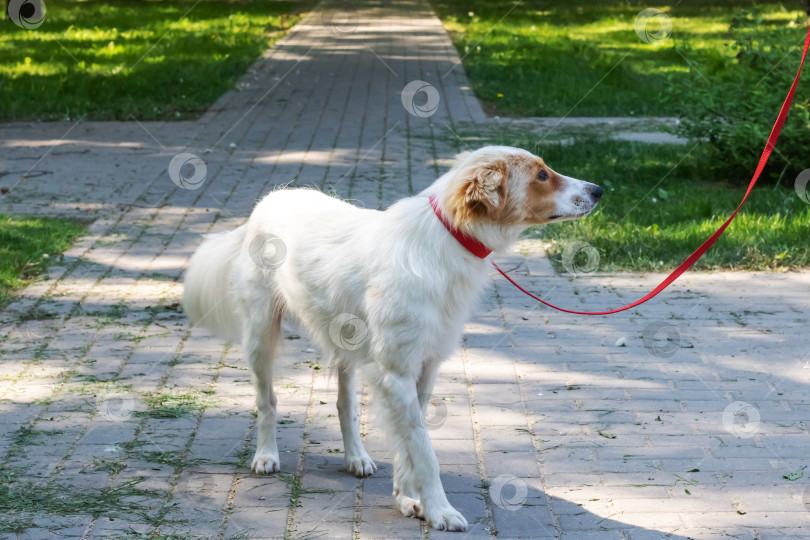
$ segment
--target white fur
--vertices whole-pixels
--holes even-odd
[[[242,247],[244,241],[246,226],[242,226],[233,231],[208,235],[205,241],[195,252],[190,261],[184,279],[183,307],[188,317],[197,324],[208,328],[224,339],[232,341],[239,341],[241,334],[239,327],[234,324],[236,309],[231,294],[229,294],[231,265]]]
[[[557,206],[557,213],[560,217],[570,219],[573,217],[580,217],[590,212],[596,204],[592,199],[590,195],[590,190],[594,185],[588,182],[563,175],[561,175],[565,187],[555,198],[555,202]],[[563,219],[557,218],[553,221],[562,221]]]
[[[402,514],[423,517],[436,529],[465,530],[468,522],[448,503],[439,478],[439,466],[424,423],[424,414],[440,362],[456,348],[465,322],[489,274],[489,263],[471,254],[449,234],[432,210],[427,197],[435,193],[440,201],[460,180],[452,169],[421,194],[401,200],[385,211],[361,209],[308,188],[273,191],[257,205],[246,225],[228,233],[209,237],[192,257],[185,281],[184,306],[192,321],[205,325],[229,340],[241,335],[243,351],[254,372],[258,411],[258,445],[251,469],[266,474],[280,470],[275,432],[276,400],[272,386],[272,362],[280,337],[282,315],[288,313],[299,318],[339,374],[338,407],[347,470],[358,476],[370,475],[376,467],[364,449],[359,432],[354,386],[355,372],[358,368],[385,412],[384,422],[395,449],[394,494]],[[505,250],[528,224],[505,226],[494,223],[477,223],[471,226],[478,239],[494,250]],[[458,157],[460,161],[483,160],[512,153],[535,157],[519,149],[492,147]],[[509,196],[520,197],[530,179],[509,178]],[[265,244],[256,240],[265,238],[281,239]]]

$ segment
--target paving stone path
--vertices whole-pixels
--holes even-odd
[[[810,484],[801,471],[809,464],[810,280],[807,274],[712,273],[687,275],[657,300],[628,313],[588,319],[538,307],[496,275],[466,331],[462,348],[442,367],[429,422],[450,500],[472,524],[467,534],[439,533],[392,510],[391,453],[365,405],[362,424],[368,449],[381,468],[373,477],[360,481],[342,471],[342,445],[335,408],[336,385],[307,336],[288,326],[277,378],[282,474],[260,477],[248,471],[254,441],[253,391],[239,350],[190,325],[177,309],[183,268],[204,233],[230,229],[243,222],[260,195],[281,185],[314,186],[378,209],[427,186],[466,143],[459,136],[485,121],[443,27],[424,1],[321,5],[295,28],[198,122],[13,124],[0,126],[0,187],[8,187],[0,212],[92,217],[91,231],[2,313],[0,385],[0,538],[587,538],[810,538]],[[555,274],[536,242],[526,242],[500,263],[527,285],[562,306],[597,309],[616,307],[640,296],[661,279],[660,275]],[[179,153],[198,155],[181,173],[194,190],[176,186],[166,169]],[[403,89],[414,80],[429,83],[440,101],[404,101]]]

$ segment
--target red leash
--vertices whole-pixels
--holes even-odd
[[[777,141],[791,105],[810,43],[810,26],[805,40],[800,64],[790,89],[777,117],[759,161],[758,165],[742,200],[736,209],[726,221],[701,245],[652,291],[640,299],[623,307],[607,311],[590,312],[571,310],[558,307],[547,302],[527,291],[506,274],[498,265],[492,262],[493,266],[511,283],[525,294],[547,306],[559,311],[581,315],[606,315],[620,312],[637,306],[651,299],[660,293],[692,266],[717,240],[734,219],[747,199],[759,178]]]
[[[736,209],[726,221],[701,245],[652,291],[640,299],[623,307],[607,311],[593,312],[578,311],[561,308],[547,302],[526,290],[517,283],[493,261],[493,265],[508,281],[525,294],[541,303],[558,311],[581,315],[606,315],[616,313],[633,308],[655,297],[691,267],[717,240],[734,219],[747,199],[759,178],[777,141],[791,105],[810,43],[810,26],[805,41],[800,64],[795,77],[777,118],[773,126],[765,147],[760,157],[758,165],[742,200]],[[439,209],[435,197],[431,196],[431,205],[436,214],[451,234],[468,250],[481,258],[488,256],[490,252],[483,244],[455,229]]]

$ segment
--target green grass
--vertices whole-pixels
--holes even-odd
[[[88,120],[170,120],[197,116],[233,85],[236,80],[268,47],[301,18],[301,10],[309,6],[311,2],[261,1],[123,0],[48,0],[45,20],[37,30],[23,30],[7,20],[0,22],[4,30],[0,34],[0,120],[77,120],[84,115]]]
[[[138,411],[135,415],[158,419],[173,419],[183,417],[201,410],[211,404],[212,399],[197,392],[170,392],[168,393],[156,393],[145,395],[145,402],[147,406],[147,411]]]
[[[548,256],[559,271],[564,271],[562,256],[565,246],[574,241],[583,241],[595,247],[601,256],[598,271],[667,271],[678,265],[727,218],[741,200],[745,190],[739,185],[708,177],[701,166],[701,147],[673,145],[653,145],[640,143],[581,138],[573,146],[554,143],[535,146],[535,137],[505,133],[491,134],[489,142],[523,147],[542,156],[552,168],[571,176],[600,184],[605,190],[602,200],[593,214],[581,220],[550,225],[528,231],[527,236],[546,240]],[[802,202],[796,194],[792,185],[760,185],[752,193],[739,215],[718,241],[695,266],[696,269],[763,270],[810,268],[810,245],[807,240],[810,223],[810,206]]]
[[[27,479],[24,471],[5,470],[0,473],[0,530],[7,532],[22,532],[35,525],[33,518],[41,515],[58,516],[89,515],[96,517],[103,514],[118,517],[136,514],[148,520],[148,515],[138,502],[139,498],[147,498],[154,497],[156,493],[136,487],[144,478],[133,479],[118,486],[99,489],[86,488],[76,489],[72,486],[53,483],[48,484],[36,483]]]
[[[14,217],[0,214],[0,306],[4,305],[9,299],[12,292],[24,286],[43,273],[48,264],[55,262],[55,256],[68,249],[74,240],[85,233],[87,225],[79,221],[66,219],[31,217]],[[31,318],[41,318],[36,315]]]
[[[672,90],[695,83],[689,72],[689,64],[698,65],[702,76],[713,84],[721,84],[736,73],[730,25],[741,9],[752,9],[753,1],[687,0],[670,3],[652,2],[641,4],[616,1],[526,0],[516,6],[512,0],[432,0],[433,5],[452,37],[474,90],[490,113],[505,116],[588,116],[675,115],[683,105]],[[804,3],[796,0],[785,2],[766,0],[757,2],[763,21],[762,32],[797,32],[797,48],[777,69],[796,69],[804,32],[794,27],[805,25]],[[672,31],[670,39],[649,44],[641,41],[634,30],[635,17],[644,7],[657,7],[671,17]],[[656,32],[660,27],[652,21],[647,31]]]
[[[187,460],[184,456],[179,455],[176,451],[167,452],[151,451],[145,452],[136,452],[132,454],[132,457],[153,463],[170,466],[178,471],[188,467],[198,466],[208,462],[208,460],[201,458]]]

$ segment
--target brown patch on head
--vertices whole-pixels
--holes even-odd
[[[507,158],[509,178],[509,187],[505,209],[499,222],[504,225],[528,225],[544,223],[550,220],[556,211],[555,195],[564,188],[564,179],[548,167],[541,158],[523,153],[509,154]]]
[[[471,154],[467,153],[458,155],[453,169],[455,175],[442,205],[456,226],[463,229],[475,222],[485,222],[508,226],[540,224],[550,221],[557,211],[556,195],[566,187],[564,178],[548,168],[541,158],[521,151],[505,152],[501,149],[493,149],[488,152]]]
[[[536,158],[532,168],[532,180],[528,186],[525,203],[526,223],[533,224],[539,224],[548,221],[556,212],[556,206],[555,197],[558,192],[564,189],[565,182],[563,178],[545,165],[544,161],[540,158]]]
[[[486,156],[468,163],[464,162],[458,164],[454,182],[444,201],[444,207],[455,224],[462,228],[474,221],[499,221],[506,197],[507,164],[505,160],[500,157],[492,157]]]

